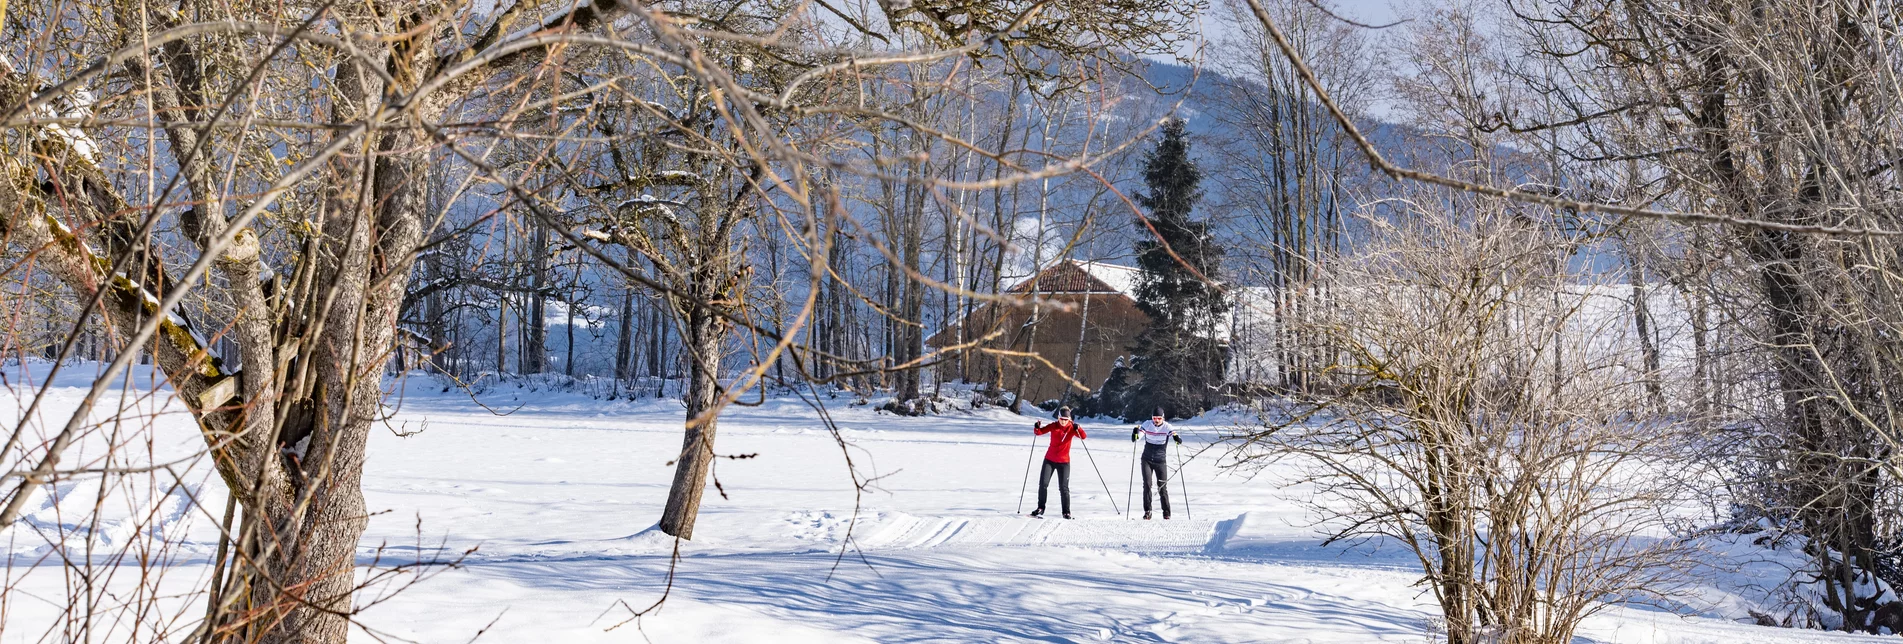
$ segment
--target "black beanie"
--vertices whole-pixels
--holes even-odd
[[[1058,409],[1057,414],[1057,418],[1063,419],[1067,419],[1071,418],[1071,410],[1067,405]]]
[[[1157,417],[1166,417],[1163,407],[1157,407],[1153,415]]]

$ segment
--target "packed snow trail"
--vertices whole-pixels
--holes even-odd
[[[600,401],[569,393],[498,388],[481,396],[500,416],[427,379],[411,379],[387,428],[374,432],[364,486],[372,517],[360,551],[361,566],[462,557],[462,563],[386,598],[386,586],[358,595],[367,632],[353,634],[358,641],[482,642],[912,642],[1424,642],[1436,612],[1411,558],[1398,549],[1322,548],[1303,501],[1309,493],[1273,470],[1250,479],[1218,470],[1209,454],[1190,459],[1178,473],[1194,496],[1195,518],[1143,521],[1116,515],[1106,492],[1073,479],[1074,520],[1027,518],[1014,512],[1032,419],[994,410],[902,419],[827,400],[861,476],[877,477],[858,508],[842,450],[810,409],[789,398],[723,413],[719,454],[759,453],[756,459],[717,461],[715,473],[727,495],[708,493],[693,542],[683,542],[673,590],[658,614],[608,630],[660,597],[676,542],[650,528],[662,509],[672,472],[666,463],[679,448],[681,411],[678,401]],[[25,519],[0,534],[11,560],[5,583],[17,589],[6,606],[0,642],[39,642],[57,622],[69,584],[54,549],[71,556],[91,534],[105,551],[135,535],[154,534],[178,545],[157,565],[176,614],[202,613],[202,599],[183,594],[208,574],[223,486],[202,460],[185,466],[182,486],[162,478],[111,486],[100,522],[78,521],[101,491],[80,481],[49,486]],[[1894,641],[1750,626],[1721,619],[1617,607],[1589,621],[1578,642],[1722,644]],[[201,443],[189,420],[157,395],[127,403],[157,423],[150,454],[160,460],[191,453]],[[84,392],[85,377],[62,378],[30,434],[54,428]],[[1092,445],[1106,477],[1132,471],[1127,443],[1113,439]],[[1193,453],[1215,433],[1209,420],[1179,424]],[[24,387],[0,396],[0,419],[17,420]],[[1126,437],[1129,424],[1079,420],[1088,429]],[[137,581],[141,570],[119,562],[128,571],[103,582],[115,590]],[[100,444],[78,446],[73,463],[98,455]],[[1732,596],[1715,590],[1712,607]]]
[[[875,517],[865,536],[854,539],[859,547],[869,549],[904,549],[949,546],[1055,546],[1151,549],[1199,549],[1205,546],[1214,527],[1214,522],[1181,520],[1140,522],[1115,518],[1068,520],[1057,518],[1033,519],[1010,516],[988,517],[919,517],[901,514]]]

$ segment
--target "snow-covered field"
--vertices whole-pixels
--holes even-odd
[[[1074,452],[1073,487],[1076,521],[1028,519],[1018,514],[1034,419],[991,410],[902,419],[826,399],[847,446],[844,450],[809,407],[790,396],[730,410],[720,422],[717,452],[758,457],[719,461],[715,472],[725,495],[710,489],[692,542],[682,542],[671,593],[662,609],[635,622],[629,615],[661,598],[676,542],[649,529],[660,514],[680,440],[681,408],[676,401],[599,401],[571,393],[499,388],[481,398],[501,416],[428,379],[409,379],[393,418],[373,435],[365,486],[372,517],[359,560],[364,566],[469,555],[387,599],[365,592],[362,641],[469,642],[743,642],[936,641],[1429,642],[1435,611],[1410,558],[1400,551],[1322,548],[1299,502],[1305,491],[1274,470],[1249,478],[1217,468],[1217,450],[1196,454],[1215,434],[1215,421],[1186,422],[1188,502],[1171,522],[1127,520],[1112,508],[1124,506],[1133,457],[1127,425],[1085,421],[1090,452]],[[102,490],[87,481],[62,483],[28,503],[26,520],[0,532],[9,559],[0,599],[0,642],[70,641],[68,592],[91,584],[100,610],[128,603],[140,572],[162,575],[165,592],[184,593],[208,574],[225,492],[204,462],[188,460]],[[1713,589],[1711,605],[1686,615],[1641,608],[1612,608],[1589,621],[1580,641],[1705,643],[1889,641],[1739,624],[1727,593]],[[128,418],[158,418],[151,431],[135,423],[101,426],[63,465],[96,464],[109,440],[149,463],[190,455],[198,440],[188,419],[163,402],[165,394],[125,398]],[[94,367],[85,364],[51,388],[40,420],[26,428],[29,442],[54,434],[83,394]],[[162,610],[97,627],[90,641],[123,641],[132,628],[190,630],[189,598],[161,597]],[[0,416],[11,431],[47,364],[6,368]],[[124,552],[109,578],[79,579],[59,564],[89,546],[97,563]],[[856,500],[846,455],[864,476],[877,476],[871,490]],[[136,544],[174,543],[157,553]],[[1023,510],[1035,504],[1033,480]]]

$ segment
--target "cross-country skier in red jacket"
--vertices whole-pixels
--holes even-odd
[[[1070,466],[1069,451],[1073,438],[1087,439],[1087,435],[1081,427],[1072,422],[1070,407],[1061,407],[1057,413],[1058,421],[1046,426],[1040,421],[1034,425],[1034,432],[1038,435],[1051,434],[1051,439],[1041,471],[1037,507],[1030,516],[1041,519],[1045,511],[1049,484],[1053,472],[1057,473],[1061,497],[1062,516],[1066,519],[1072,519],[1068,477]]]

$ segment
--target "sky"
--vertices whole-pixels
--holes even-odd
[[[1188,65],[1196,59],[1199,48],[1217,46],[1229,31],[1236,28],[1231,19],[1232,13],[1221,5],[1225,0],[1211,0],[1211,6],[1201,17],[1201,40],[1191,39],[1183,43],[1181,49],[1175,54],[1154,55],[1145,57],[1162,62]],[[1397,3],[1404,7],[1409,0],[1313,0],[1326,7],[1337,16],[1366,25],[1382,26],[1396,22],[1401,12],[1396,10]],[[1389,120],[1392,107],[1385,100],[1362,106],[1368,113],[1381,120]],[[1393,27],[1374,33],[1370,42],[1381,42],[1385,36],[1399,32],[1400,27]]]
[[[1342,17],[1352,19],[1365,24],[1377,25],[1391,23],[1394,19],[1395,13],[1392,0],[1335,0],[1336,13]]]
[[[1397,13],[1394,8],[1394,0],[1317,0],[1338,16],[1367,25],[1385,25],[1395,21]],[[1229,13],[1216,5],[1205,12],[1202,19],[1203,34],[1206,40],[1212,42],[1219,40],[1221,35],[1233,27],[1229,22]],[[1185,49],[1179,56],[1186,57],[1195,50],[1197,43],[1192,42],[1185,45]]]

